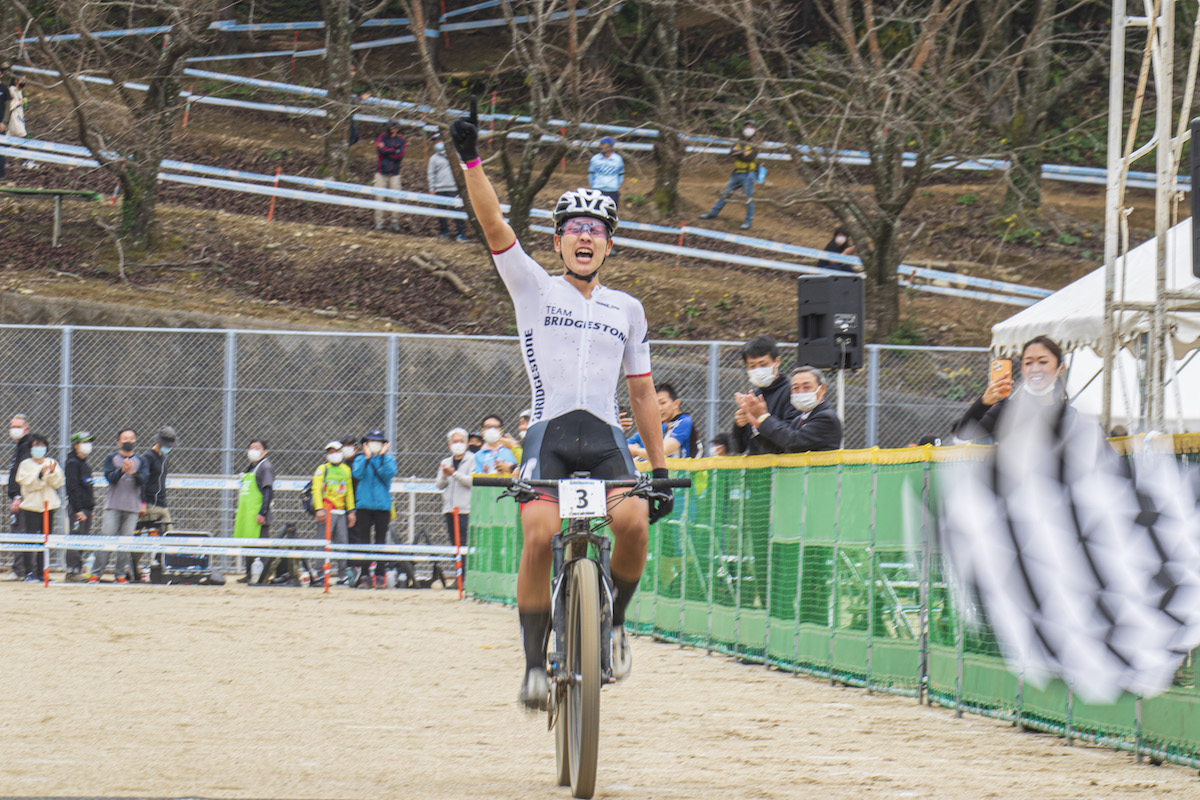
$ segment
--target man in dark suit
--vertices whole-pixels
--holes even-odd
[[[799,415],[783,420],[774,415],[760,395],[746,395],[741,402],[742,411],[753,421],[764,449],[769,452],[792,453],[840,449],[842,439],[842,424],[834,408],[825,401],[826,383],[824,373],[815,367],[801,366],[794,371],[791,380],[790,404]]]

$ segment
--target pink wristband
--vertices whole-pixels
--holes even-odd
[[[481,157],[477,157],[474,159],[464,164],[464,169],[470,169],[479,166],[481,163]]]

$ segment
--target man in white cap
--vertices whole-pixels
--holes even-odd
[[[331,441],[325,446],[326,460],[314,473],[312,483],[312,495],[319,536],[324,536],[327,514],[330,520],[331,543],[344,545],[348,543],[348,528],[356,525],[355,500],[351,467],[345,464],[341,441]],[[347,562],[343,559],[337,562],[338,574],[342,583],[348,582]]]

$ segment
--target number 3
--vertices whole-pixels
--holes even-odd
[[[588,506],[588,494],[586,489],[578,489],[577,491],[578,495],[576,508],[581,509],[586,509]]]

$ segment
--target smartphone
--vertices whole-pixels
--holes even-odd
[[[994,382],[1003,379],[1012,379],[1012,361],[1008,359],[996,359],[991,362],[990,371],[990,382]],[[1004,390],[1003,397],[1009,396],[1011,389]]]

